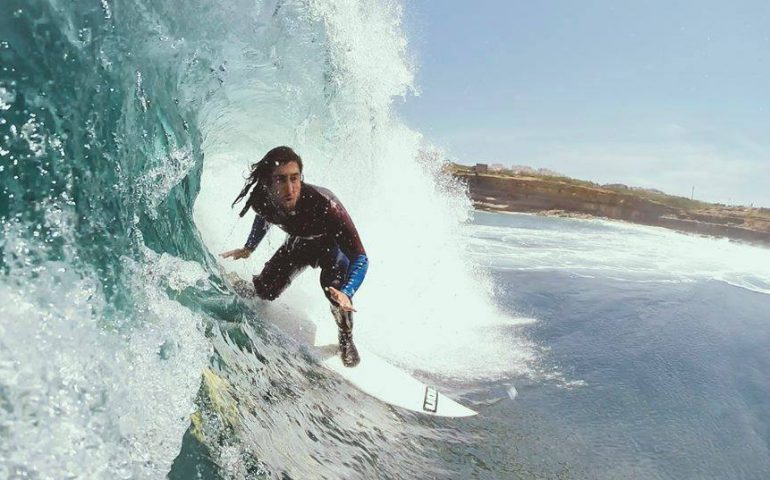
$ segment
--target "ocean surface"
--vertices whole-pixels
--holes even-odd
[[[459,185],[443,175],[438,154],[392,112],[393,101],[415,90],[409,43],[400,24],[405,13],[400,3],[378,0],[184,2],[124,0],[6,1],[0,22],[0,479],[142,479],[599,478],[768,478],[770,468],[770,250],[620,223],[473,212]],[[305,159],[305,180],[330,188],[340,197],[355,220],[372,262],[366,281],[356,297],[356,341],[480,412],[477,417],[457,420],[434,418],[393,408],[363,394],[326,369],[280,325],[330,317],[314,271],[301,275],[278,301],[252,306],[237,298],[223,283],[222,271],[253,275],[283,240],[276,228],[248,261],[222,262],[216,254],[243,245],[251,223],[230,207],[252,162],[280,143],[293,146]]]

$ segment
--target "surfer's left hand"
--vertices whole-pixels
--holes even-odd
[[[328,292],[332,298],[343,311],[356,312],[349,297],[340,291],[333,287],[327,287]]]

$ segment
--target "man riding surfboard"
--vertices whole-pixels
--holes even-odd
[[[362,283],[368,267],[368,259],[357,230],[346,210],[333,193],[324,188],[304,183],[302,158],[287,146],[272,148],[259,162],[254,164],[244,187],[234,202],[233,206],[245,198],[246,202],[239,215],[243,217],[250,209],[257,213],[245,247],[222,253],[222,258],[247,259],[264,237],[270,225],[276,225],[288,234],[284,243],[266,264],[260,274],[253,276],[254,292],[260,299],[273,300],[279,296],[295,276],[308,266],[321,268],[320,284],[331,305],[331,309],[339,330],[340,355],[345,366],[352,367],[360,363],[359,355],[352,338],[353,312],[352,298]]]

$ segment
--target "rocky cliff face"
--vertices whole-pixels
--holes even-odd
[[[695,210],[666,205],[634,194],[632,189],[626,193],[595,186],[587,186],[551,178],[520,176],[507,176],[454,172],[456,176],[467,184],[470,196],[477,208],[489,210],[594,216],[668,228],[705,235],[722,236],[770,246],[770,215],[755,209],[713,206],[707,209]]]

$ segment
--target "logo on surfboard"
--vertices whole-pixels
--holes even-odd
[[[436,413],[438,405],[438,393],[436,389],[430,386],[426,386],[424,399],[423,406],[423,410],[428,411],[426,412]]]

